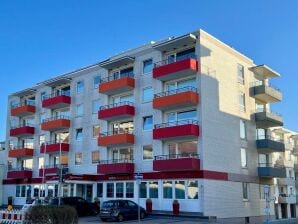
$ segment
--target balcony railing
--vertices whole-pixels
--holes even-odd
[[[34,127],[34,124],[28,123],[24,123],[26,124],[11,125],[11,129],[13,129],[25,127]]]
[[[157,124],[154,125],[155,129],[170,127],[184,125],[190,124],[199,125],[199,122],[196,120],[190,119],[186,119],[188,120],[181,120],[172,122]]]
[[[41,143],[41,147],[43,145],[44,147],[44,145],[59,144],[69,144],[69,141],[67,140],[63,141],[49,141]]]
[[[132,159],[113,159],[111,160],[101,160],[97,163],[100,164],[111,164],[126,163],[134,163],[134,160]]]
[[[278,113],[271,111],[267,110],[264,108],[258,108],[254,111],[252,112],[255,113],[259,113],[266,112],[271,114],[277,116],[281,117],[282,115]]]
[[[276,91],[280,91],[280,89],[276,87],[269,83],[267,83],[263,81],[257,81],[250,83],[250,87],[264,86],[262,85],[269,87],[270,87],[276,90]]]
[[[285,166],[279,164],[267,163],[259,163],[259,167],[263,167],[276,168],[285,168]]]
[[[257,140],[271,140],[277,142],[284,143],[284,140],[282,139],[277,138],[270,135],[259,135],[261,136],[257,136]]]
[[[11,105],[11,109],[13,109],[24,106],[30,105],[31,106],[35,106],[35,102],[31,101],[28,101],[24,102],[18,103]]]
[[[70,117],[69,116],[61,115],[57,115],[59,116],[55,116],[48,118],[42,120],[42,123],[51,121],[64,119],[65,120],[70,120]]]
[[[200,159],[199,154],[195,153],[184,153],[182,154],[173,154],[163,155],[155,156],[154,159],[157,160],[168,160],[173,159],[188,158],[193,158]]]
[[[52,94],[48,94],[44,96],[43,96],[42,100],[45,100],[59,96],[70,96],[70,91],[66,91],[60,90],[62,91],[51,93]]]
[[[62,165],[58,164],[53,164],[55,165],[45,165],[40,167],[40,169],[44,169],[59,168],[68,168],[68,165],[66,165],[60,164]]]
[[[128,101],[124,101],[122,102],[117,103],[101,106],[100,109],[101,110],[109,109],[122,106],[134,106],[134,103]]]
[[[196,57],[195,53],[190,53],[188,54],[187,54],[173,58],[169,58],[158,62],[154,63],[154,68],[157,68],[161,66],[173,63],[178,61],[182,61],[182,60],[191,58],[196,59],[197,59],[197,55]]]
[[[134,78],[134,74],[133,72],[129,72],[129,73],[118,74],[110,75],[107,77],[100,80],[100,83],[103,83],[111,81],[116,80],[123,78],[130,77],[130,78]]]
[[[10,147],[10,150],[15,150],[27,148],[25,149],[34,149],[34,145],[31,143],[25,143],[23,144],[12,145],[12,147]]]
[[[32,171],[32,168],[18,167],[14,168],[16,167],[8,167],[8,171]]]
[[[116,131],[105,132],[98,134],[101,136],[99,137],[111,136],[121,134],[133,134],[133,130],[118,130]]]
[[[156,94],[154,94],[154,98],[157,98],[171,95],[180,93],[189,91],[193,92],[197,92],[197,88],[190,86],[186,86],[188,87],[177,88],[179,89],[171,90],[167,91]]]

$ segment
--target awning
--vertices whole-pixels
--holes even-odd
[[[101,63],[100,64],[101,67],[106,69],[108,70],[120,67],[126,65],[128,65],[134,62],[135,59],[133,57],[127,56],[122,57],[117,59],[110,60],[110,59],[105,61]]]
[[[253,72],[259,76],[265,79],[270,78],[278,77],[281,75],[275,71],[274,70],[270,68],[266,65],[262,64],[264,65],[253,66],[255,67],[250,67],[249,70]]]
[[[71,82],[71,78],[61,77],[57,78],[55,78],[48,80],[47,80],[41,83],[42,84],[46,85],[47,86],[53,87],[61,85],[70,83]]]
[[[173,50],[190,45],[194,44],[196,41],[196,36],[192,34],[188,34],[179,37],[173,38],[169,38],[169,40],[167,40],[161,43],[154,44],[152,47],[157,50],[162,51],[169,51]]]

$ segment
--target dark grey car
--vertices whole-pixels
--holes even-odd
[[[138,218],[138,204],[132,201],[128,200],[108,200],[110,201],[105,201],[101,206],[100,214],[99,215],[102,221],[106,221],[110,219],[115,220],[120,222],[124,220],[125,219],[134,219]],[[146,212],[144,208],[140,207],[140,218],[142,219],[146,217]]]

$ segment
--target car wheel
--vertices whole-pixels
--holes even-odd
[[[144,219],[145,218],[145,214],[146,213],[142,212],[140,214],[140,219]]]
[[[117,220],[120,222],[122,222],[124,220],[124,216],[122,214],[118,214]]]

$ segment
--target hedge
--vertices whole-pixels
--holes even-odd
[[[78,217],[75,208],[68,206],[62,205],[64,206],[46,205],[36,205],[38,206],[33,206],[29,211],[26,216],[26,221],[31,224],[77,224],[78,222]]]

